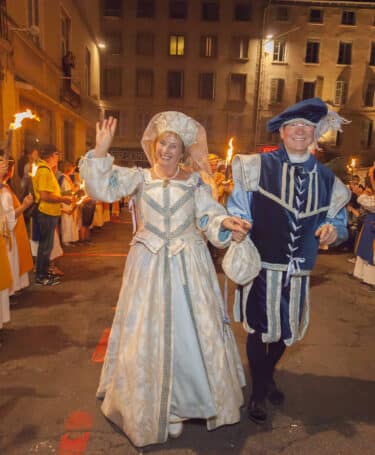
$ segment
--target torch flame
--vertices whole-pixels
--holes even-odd
[[[229,164],[230,164],[232,158],[233,152],[233,145],[234,137],[231,137],[229,141],[228,146],[226,157],[226,163]]]
[[[351,161],[350,165],[351,167],[355,167],[356,165],[356,159],[353,158]]]
[[[83,179],[79,187],[81,189],[79,190],[84,190],[85,188],[85,182]]]
[[[26,111],[14,114],[14,117],[15,121],[9,125],[9,129],[14,130],[19,129],[22,125],[22,121],[27,118],[30,119],[34,119],[39,122],[40,118],[36,115],[32,113],[30,109],[27,109]]]

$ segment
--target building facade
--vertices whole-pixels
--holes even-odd
[[[326,135],[321,141],[327,153],[342,155],[349,164],[352,158],[356,158],[356,165],[370,165],[375,158],[375,136],[373,128],[375,116],[375,1],[342,1],[322,0],[318,1],[296,0],[271,0],[264,12],[264,25],[262,33],[262,47],[261,64],[259,68],[260,78],[260,86],[258,104],[258,121],[256,139],[256,146],[277,142],[277,138],[266,133],[265,126],[266,121],[289,105],[301,100],[318,95],[344,117],[352,122],[345,127],[345,134]]]
[[[255,110],[254,103],[257,68],[259,60],[259,40],[263,1],[233,0],[224,1],[180,0],[173,1],[167,0],[103,0],[101,4],[101,28],[103,41],[107,46],[102,52],[102,101],[106,116],[113,115],[119,118],[119,127],[112,151],[120,162],[143,164],[145,159],[140,147],[140,139],[147,123],[155,113],[166,110],[179,110],[199,120],[206,128],[210,151],[224,157],[229,137],[235,136],[235,150],[246,153],[251,150]]]
[[[61,158],[73,161],[93,145],[95,138],[95,123],[99,117],[100,109],[100,55],[97,43],[97,37],[99,25],[99,4],[97,0],[63,0],[59,1],[39,0],[0,0],[0,7],[0,139],[5,137],[8,126],[13,120],[13,115],[28,108],[40,117],[40,122],[25,120],[22,128],[14,132],[13,137],[12,152],[17,160],[24,150],[32,148],[36,143],[54,143],[61,152]]]

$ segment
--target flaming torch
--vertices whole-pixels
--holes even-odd
[[[30,109],[27,109],[26,111],[14,114],[14,122],[10,123],[7,133],[7,143],[4,154],[6,158],[9,156],[13,131],[21,127],[22,125],[22,121],[25,119],[34,119],[39,122],[40,118],[34,114],[32,113]]]
[[[229,176],[229,166],[231,162],[233,153],[233,145],[234,137],[231,137],[228,143],[228,147],[226,156],[225,175],[225,180],[228,180]]]
[[[356,160],[357,159],[353,158],[350,163],[351,173],[352,181],[353,179],[354,173],[354,169],[356,165]]]

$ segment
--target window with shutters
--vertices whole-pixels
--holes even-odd
[[[136,74],[136,93],[137,97],[152,97],[153,95],[154,75],[153,70],[143,69],[137,69]]]
[[[356,13],[353,11],[348,11],[344,10],[342,13],[342,17],[341,24],[344,25],[348,25],[352,26],[356,25]]]
[[[249,36],[233,36],[231,42],[231,56],[233,59],[242,60],[248,60]]]
[[[310,11],[309,18],[309,22],[312,23],[323,23],[323,18],[324,14],[323,10],[319,9],[311,9]]]
[[[136,36],[136,53],[137,55],[146,56],[152,56],[154,53],[154,34],[150,32],[138,32]]]
[[[302,98],[303,100],[307,99],[312,98],[315,96],[315,82],[304,82],[303,85]]]
[[[374,102],[375,87],[375,83],[369,83],[367,86],[365,96],[365,106],[368,107],[372,107],[375,105]]]
[[[203,21],[219,21],[220,11],[219,3],[216,1],[203,1],[202,4],[201,17]]]
[[[306,49],[305,62],[308,63],[319,63],[320,43],[319,41],[315,40],[309,40],[306,45]]]
[[[228,101],[245,102],[246,86],[246,74],[238,73],[231,73],[229,76],[229,84]]]
[[[118,67],[114,67],[112,68],[104,68],[103,73],[103,93],[104,97],[118,96],[122,96],[122,68]]]
[[[369,65],[371,66],[375,66],[375,42],[372,42],[371,45],[370,57],[369,61]]]
[[[273,62],[285,62],[286,60],[286,42],[282,40],[276,40],[274,41],[273,52]]]
[[[169,2],[169,17],[173,19],[185,19],[187,18],[187,14],[188,8],[187,0],[173,0]]]
[[[108,52],[111,55],[121,55],[122,53],[122,36],[121,32],[112,32],[106,34],[106,40]]]
[[[283,93],[284,89],[285,81],[284,79],[276,78],[271,79],[270,99],[270,103],[273,104],[281,103],[283,99]]]
[[[342,64],[351,65],[352,55],[352,43],[350,42],[340,42],[339,45],[338,55],[338,59],[337,64]]]
[[[137,0],[137,4],[136,15],[139,18],[153,18],[155,14],[155,7],[154,0]]]
[[[204,72],[199,74],[199,98],[208,100],[212,100],[214,99],[215,91],[215,76],[213,72]]]
[[[115,17],[121,17],[122,13],[122,0],[104,0],[103,7],[103,14],[104,16]]]
[[[217,36],[211,35],[203,35],[205,36],[201,36],[201,57],[217,58],[217,53],[218,45]]]
[[[236,2],[234,6],[234,12],[233,17],[234,21],[250,21],[251,19],[251,5],[250,1],[244,1],[240,2]]]
[[[335,85],[335,89],[334,104],[339,106],[347,104],[346,103],[347,99],[348,85],[347,81],[337,80]]]
[[[276,17],[275,17],[277,21],[288,21],[289,19],[289,9],[286,7],[277,7],[276,12]]]
[[[172,56],[183,56],[185,53],[185,36],[183,35],[170,35],[169,40],[169,55]]]
[[[372,143],[373,123],[373,121],[369,119],[362,119],[361,126],[361,146],[365,149],[367,149],[371,147]]]
[[[167,94],[169,98],[182,98],[183,96],[183,91],[184,75],[183,71],[168,71],[167,82]]]

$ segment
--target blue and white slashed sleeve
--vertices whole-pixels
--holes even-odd
[[[204,232],[208,240],[215,246],[219,248],[226,248],[230,244],[232,237],[231,231],[223,229],[221,225],[224,219],[228,217],[227,211],[223,206],[213,199],[210,185],[204,184],[202,180],[199,180],[194,191],[196,224],[199,229]]]
[[[93,151],[89,151],[80,161],[79,165],[81,178],[85,181],[85,187],[89,196],[96,200],[107,202],[112,202],[120,200],[121,198],[132,194],[136,192],[143,179],[140,170],[136,168],[129,168],[113,165],[114,157],[108,154],[105,158],[97,158],[93,156]]]

